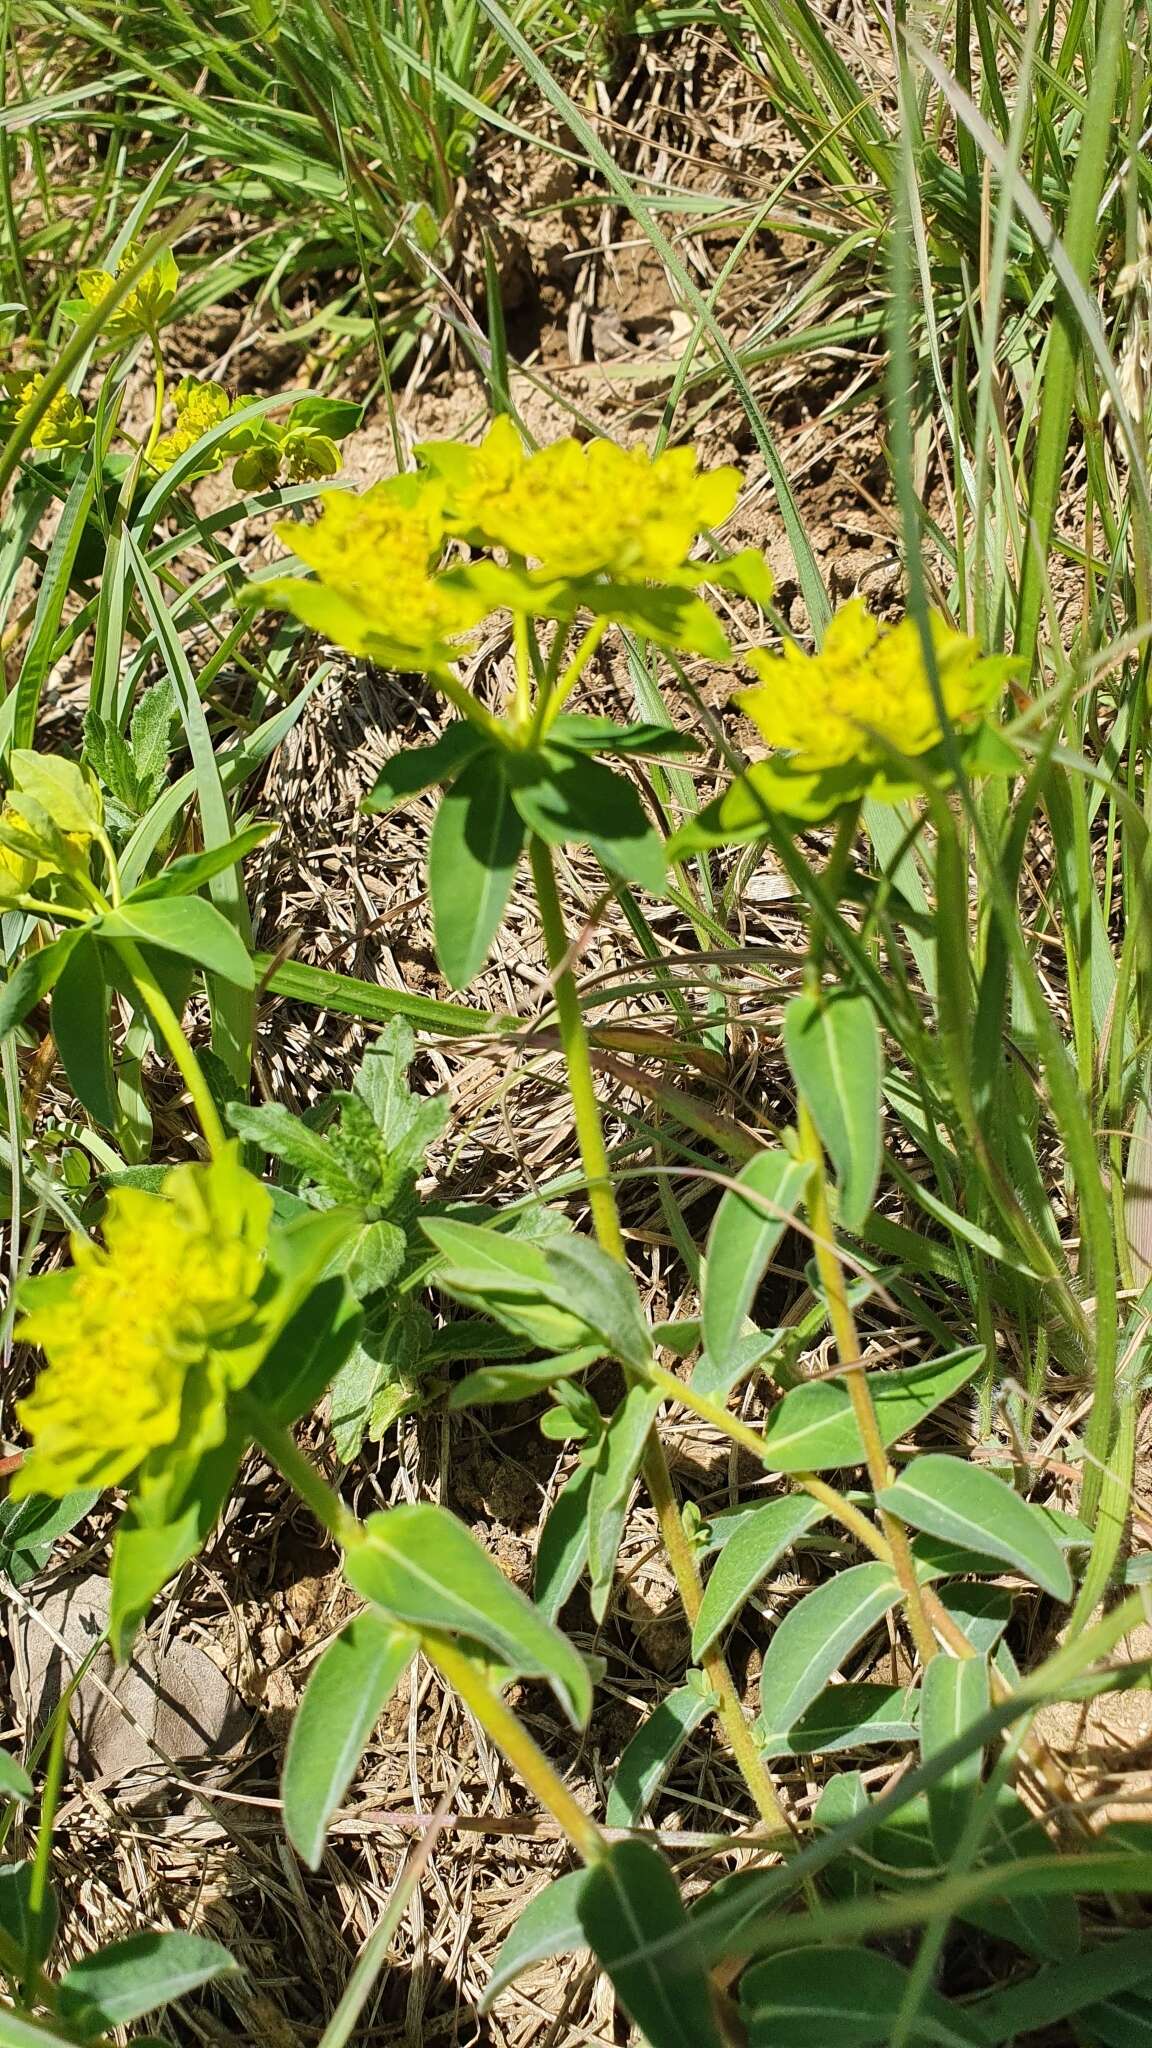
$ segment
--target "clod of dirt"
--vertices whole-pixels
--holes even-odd
[[[226,1676],[197,1645],[176,1638],[162,1647],[142,1635],[128,1665],[117,1666],[106,1643],[101,1646],[73,1699],[67,1756],[71,1767],[127,1804],[148,1809],[165,1804],[170,1779],[209,1757],[213,1771],[196,1773],[201,1783],[217,1782],[242,1748],[250,1718]],[[15,1704],[29,1726],[42,1726],[60,1698],[61,1688],[109,1625],[110,1593],[107,1579],[93,1575],[59,1582],[12,1624]]]

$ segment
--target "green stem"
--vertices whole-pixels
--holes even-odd
[[[28,1926],[25,1960],[24,1995],[30,1999],[37,1991],[40,1973],[35,1954],[37,1939],[44,1928],[49,1904],[49,1881],[54,1825],[63,1779],[65,1748],[71,1703],[80,1676],[79,1672],[63,1689],[54,1711],[50,1743],[41,1796],[39,1826],[28,1892]]]
[[[627,1261],[596,1093],[589,1043],[572,969],[565,964],[568,946],[551,853],[545,843],[534,835],[530,841],[530,858],[548,959],[553,972],[558,1024],[582,1163],[587,1177],[590,1206],[597,1239],[603,1251],[624,1265]],[[690,1628],[695,1625],[704,1591],[695,1558],[685,1532],[662,1444],[654,1428],[646,1446],[642,1469]],[[716,1694],[720,1719],[757,1810],[768,1825],[782,1830],[788,1827],[787,1817],[749,1729],[739,1697],[721,1652],[714,1650],[702,1665]]]
[[[594,619],[586,630],[566,668],[546,700],[542,700],[537,709],[534,737],[544,736],[579,680],[600,643],[607,626],[606,618]]]
[[[168,1049],[186,1085],[210,1153],[216,1154],[227,1144],[227,1136],[206,1080],[177,1015],[143,955],[133,941],[117,939],[115,944],[129,971],[138,993]]]
[[[606,1841],[595,1821],[585,1813],[516,1715],[489,1685],[474,1661],[453,1638],[434,1631],[421,1631],[421,1646],[425,1655],[467,1706],[540,1804],[554,1818],[585,1863],[598,1862],[606,1852]]]
[[[362,1525],[306,1455],[300,1451],[289,1430],[272,1419],[267,1412],[246,1396],[239,1396],[235,1411],[245,1423],[253,1438],[338,1545],[345,1550],[359,1543],[363,1536]]]
[[[878,1494],[891,1483],[891,1473],[873,1402],[832,1225],[823,1147],[807,1104],[801,1096],[798,1106],[799,1154],[810,1166],[807,1203],[817,1269],[827,1304],[834,1340],[860,1435],[873,1492]],[[901,1587],[912,1635],[923,1663],[927,1664],[937,1653],[936,1639],[925,1613],[906,1529],[898,1518],[882,1508],[878,1510],[880,1524],[891,1553],[893,1568]]]
[[[166,390],[164,365],[158,332],[151,327],[148,331],[154,358],[155,391],[152,422],[148,438],[144,448],[143,458],[146,463],[153,453],[161,434]]]
[[[530,860],[548,959],[552,970],[559,1036],[565,1060],[580,1155],[587,1176],[590,1208],[598,1243],[612,1257],[626,1264],[626,1252],[610,1175],[610,1164],[602,1129],[587,1034],[574,975],[565,962],[568,946],[551,853],[546,843],[533,834],[529,844]]]

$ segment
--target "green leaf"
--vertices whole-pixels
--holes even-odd
[[[653,1340],[634,1280],[627,1266],[609,1256],[589,1238],[566,1234],[550,1243],[544,1253],[554,1307],[573,1310],[601,1338],[611,1355],[637,1372],[645,1372],[653,1360]]]
[[[865,1455],[847,1388],[839,1378],[804,1383],[788,1392],[770,1413],[764,1427],[764,1460],[769,1469],[788,1472],[836,1469],[864,1463]],[[900,1371],[870,1371],[869,1382],[884,1447],[911,1433],[922,1420],[971,1379],[984,1357],[981,1347],[973,1347]]]
[[[627,1511],[629,1498],[662,1397],[659,1392],[638,1384],[630,1389],[605,1429],[597,1448],[588,1508],[589,1552],[592,1614],[599,1623],[604,1618],[612,1586],[616,1557]]]
[[[706,1348],[698,1357],[690,1375],[690,1383],[696,1391],[714,1399],[724,1399],[761,1364],[779,1353],[789,1332],[782,1330],[768,1331],[751,1330],[737,1339],[725,1359],[716,1359]]]
[[[66,931],[47,945],[25,954],[0,988],[0,1037],[5,1036],[19,1025],[54,985],[83,934],[80,929]]]
[[[752,600],[765,612],[771,604],[775,588],[775,580],[764,553],[759,548],[747,548],[730,555],[716,563],[707,565],[707,581],[715,587],[733,591]]]
[[[100,1495],[95,1490],[71,1492],[61,1500],[33,1494],[17,1502],[6,1499],[0,1501],[0,1567],[18,1588],[47,1565],[59,1537],[73,1529],[88,1513]]]
[[[24,1802],[34,1797],[34,1787],[27,1773],[11,1756],[6,1750],[0,1749],[0,1798]]]
[[[118,1662],[126,1658],[139,1625],[158,1591],[203,1545],[230,1494],[246,1441],[241,1431],[232,1431],[222,1444],[170,1476],[163,1504],[146,1505],[134,1496],[115,1532],[110,1573],[111,1595],[109,1638]]]
[[[459,1411],[470,1407],[496,1405],[522,1401],[559,1380],[581,1372],[604,1355],[603,1346],[594,1344],[538,1361],[501,1363],[479,1368],[455,1384],[450,1391],[447,1404],[449,1411]]]
[[[568,1308],[554,1304],[558,1285],[542,1249],[504,1231],[445,1218],[421,1217],[421,1228],[443,1256],[432,1275],[436,1284],[469,1307],[483,1307],[506,1326],[553,1354],[581,1348],[589,1339],[588,1325]]]
[[[620,757],[678,757],[695,755],[701,751],[701,742],[695,735],[668,724],[637,722],[620,724],[611,718],[579,713],[560,713],[552,721],[548,735],[551,743],[577,752]]]
[[[888,1565],[871,1562],[844,1569],[805,1595],[788,1611],[768,1644],[761,1672],[761,1722],[765,1728],[789,1730],[870,1630],[899,1601],[900,1588]]]
[[[882,1053],[874,1011],[867,997],[840,993],[818,999],[805,996],[793,998],[784,1011],[783,1038],[788,1063],[838,1175],[841,1220],[850,1231],[861,1228],[871,1207],[880,1170]]]
[[[101,938],[113,942],[119,939],[155,946],[190,961],[241,989],[253,989],[256,979],[253,962],[236,929],[213,903],[195,896],[173,896],[141,900],[137,897],[101,917],[92,928]]]
[[[0,2009],[0,2048],[73,2048],[74,2037],[66,2036],[39,2022],[23,2019],[14,2012]]]
[[[886,2048],[901,2013],[910,1982],[907,1970],[886,1956],[861,1948],[823,1942],[819,1947],[803,1947],[781,1952],[747,1970],[740,1985],[741,2010],[748,2027],[748,2048],[854,2048]],[[924,2024],[916,2024],[908,2039],[917,2048],[932,2041],[939,2048],[965,2048],[980,2037],[966,2023],[965,2016],[928,1987],[921,1995],[917,2014]]]
[[[415,1503],[372,1516],[364,1526],[364,1540],[348,1549],[345,1565],[347,1579],[361,1595],[403,1623],[457,1633],[487,1646],[521,1676],[543,1678],[549,1683],[574,1726],[585,1726],[591,1710],[591,1684],[585,1663],[568,1639],[544,1619],[524,1594],[512,1585],[463,1524],[441,1507]]]
[[[702,1321],[704,1340],[710,1359],[721,1367],[731,1358],[741,1338],[743,1326],[765,1272],[802,1198],[812,1170],[781,1149],[769,1149],[756,1154],[741,1171],[735,1185],[724,1192],[711,1228],[702,1283]]]
[[[73,1965],[59,1982],[60,2015],[77,2031],[90,2035],[128,2023],[238,1968],[230,1953],[215,1941],[181,1932],[139,1934],[113,1944]]]
[[[387,1703],[419,1647],[417,1636],[368,1611],[355,1617],[330,1644],[314,1668],[296,1713],[286,1753],[282,1782],[283,1818],[288,1837],[306,1864],[313,1870],[319,1868],[329,1823],[349,1787],[365,1747]]]
[[[359,1335],[362,1322],[360,1310],[342,1276],[335,1275],[316,1281],[273,1343],[247,1387],[247,1396],[285,1427],[296,1422],[319,1402],[342,1368]]]
[[[355,401],[335,399],[317,395],[309,395],[299,399],[292,408],[288,418],[288,426],[294,429],[304,427],[337,441],[343,440],[360,425],[365,408]]]
[[[609,871],[660,895],[665,889],[665,861],[661,841],[645,814],[638,792],[630,781],[591,757],[550,746],[538,754],[523,753],[510,758],[509,769],[513,801],[527,828],[550,844],[588,844]]]
[[[228,1121],[240,1137],[259,1146],[290,1167],[306,1181],[315,1183],[335,1202],[354,1202],[358,1191],[354,1182],[340,1163],[329,1137],[320,1133],[279,1103],[248,1104],[231,1102],[227,1108]]]
[[[1005,1588],[976,1581],[960,1581],[942,1588],[938,1595],[942,1604],[963,1633],[979,1659],[990,1657],[1011,1618],[1013,1603],[1011,1593]]]
[[[699,1662],[780,1557],[800,1535],[826,1516],[825,1508],[803,1495],[790,1495],[758,1505],[728,1540],[709,1578],[692,1635],[692,1656]]]
[[[512,801],[503,754],[494,749],[475,755],[441,799],[429,844],[428,875],[437,957],[450,987],[461,989],[474,979],[487,960],[491,944],[502,919],[524,843],[524,825]]]
[[[644,1818],[658,1790],[670,1772],[680,1752],[697,1727],[715,1710],[715,1699],[699,1672],[690,1675],[691,1681],[666,1697],[646,1718],[621,1755],[605,1808],[606,1825],[613,1828],[636,1827]]]
[[[910,1461],[893,1485],[878,1495],[879,1503],[917,1529],[1007,1563],[1063,1602],[1071,1599],[1072,1583],[1067,1562],[1040,1514],[990,1470],[941,1454],[929,1454]]]
[[[132,765],[137,783],[136,799],[144,805],[153,801],[165,781],[171,748],[172,734],[178,715],[176,696],[170,677],[165,676],[141,694],[132,715],[129,735]]]
[[[1070,2016],[1084,2011],[1098,2002],[1152,1980],[1152,1948],[1146,1929],[1109,1941],[1108,1945],[1059,1962],[1028,1979],[988,1993],[972,2002],[966,2010],[991,2044],[1005,2044],[1049,2026],[1065,2023]]]
[[[497,1952],[480,2007],[481,2014],[487,2013],[508,1985],[533,1963],[573,1953],[587,1946],[579,1915],[579,1901],[586,1879],[585,1870],[579,1870],[554,1879],[531,1898]]]
[[[54,986],[52,1005],[52,1033],[72,1091],[96,1123],[114,1132],[121,1118],[113,1071],[109,1018],[111,994],[97,942],[87,933],[82,933]]]
[[[986,1896],[964,1906],[962,1918],[999,1940],[1013,1941],[1023,1951],[1045,1960],[1062,1961],[1081,1946],[1080,1914],[1074,1893],[1092,1891],[1087,1858],[1053,1854],[1051,1843],[1042,1826],[1028,1812],[1011,1786],[1001,1790],[985,1838],[980,1864],[990,1869]],[[1014,1863],[1036,1859],[1048,1867],[1033,1874],[1013,1869]],[[1115,1889],[1121,1893],[1126,1887],[1121,1871],[1114,1872]]]
[[[766,1757],[824,1754],[871,1745],[904,1743],[916,1739],[920,1698],[915,1688],[860,1682],[829,1685],[789,1726],[769,1725],[766,1713],[757,1725],[757,1739]]]
[[[588,1552],[588,1507],[594,1475],[590,1465],[580,1462],[563,1485],[541,1529],[537,1543],[534,1576],[534,1599],[541,1613],[553,1623],[576,1585],[586,1564]]]
[[[229,868],[234,866],[268,839],[278,827],[267,822],[251,826],[216,847],[199,853],[180,856],[169,862],[159,873],[142,883],[125,900],[123,908],[146,901],[191,894]]]
[[[423,746],[401,749],[387,761],[361,808],[368,813],[387,813],[431,787],[448,783],[478,754],[492,752],[491,742],[480,728],[468,720],[460,719],[448,725],[438,738]]]
[[[922,1677],[920,1723],[921,1754],[925,1763],[956,1742],[970,1726],[987,1713],[990,1705],[989,1669],[985,1657],[957,1658],[940,1654],[927,1665]],[[982,1778],[983,1750],[976,1744],[968,1756],[958,1759],[927,1793],[932,1842],[939,1856],[945,1863],[958,1846]]]
[[[612,1982],[623,2007],[652,2048],[723,2048],[708,1975],[676,1882],[663,1856],[643,1841],[619,1841],[587,1871],[577,1905],[585,1941]],[[648,1957],[646,1948],[659,1942],[659,1957]]]
[[[521,1029],[519,1021],[471,1007],[416,994],[408,990],[385,988],[377,983],[298,961],[278,961],[274,956],[257,952],[253,957],[256,970],[271,992],[290,1000],[369,1022],[382,1022],[399,1014],[419,1027],[449,1036],[472,1036],[479,1032],[496,1034]]]
[[[27,1960],[41,1965],[52,1949],[58,1926],[58,1903],[54,1892],[49,1888],[42,1911],[37,1915],[32,1906],[33,1864],[22,1860],[0,1865],[0,1931],[12,1941]]]

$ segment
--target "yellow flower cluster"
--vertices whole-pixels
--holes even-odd
[[[217,383],[188,376],[180,380],[172,395],[177,425],[159,438],[149,458],[152,467],[161,471],[167,470],[178,460],[211,428],[227,418],[231,410],[231,402],[225,389]],[[223,459],[217,451],[217,460]]]
[[[288,578],[259,588],[264,601],[278,603],[349,650],[393,666],[450,659],[454,651],[447,643],[473,625],[484,609],[482,599],[435,576],[446,538],[442,490],[425,477],[402,476],[379,483],[358,496],[342,492],[322,493],[323,516],[316,524],[287,523],[277,528],[278,537],[320,578],[316,584]]]
[[[31,434],[30,445],[37,450],[78,449],[87,445],[92,423],[79,399],[69,390],[61,389],[53,398]],[[5,380],[16,401],[16,421],[21,422],[27,418],[45,383],[45,375],[41,373],[12,372]]]
[[[684,578],[692,545],[699,532],[721,525],[734,510],[740,477],[732,467],[697,473],[694,450],[677,448],[652,457],[643,448],[623,449],[611,442],[564,439],[528,455],[511,420],[501,416],[475,450],[458,443],[425,443],[418,451],[420,458],[447,485],[446,516],[450,530],[475,543],[499,547],[536,565],[543,579],[575,580],[603,575],[620,582],[676,582]]]
[[[179,283],[179,268],[170,252],[164,250],[141,273],[136,282],[109,316],[104,329],[109,338],[120,343],[146,333],[154,334],[173,303]],[[140,252],[137,242],[130,242],[113,270],[91,269],[80,272],[77,282],[82,299],[92,308],[100,307],[114,290],[117,280],[138,263]]]
[[[49,1360],[30,1395],[16,1409],[34,1444],[11,1484],[14,1498],[36,1492],[59,1498],[73,1490],[121,1483],[150,1461],[153,1470],[171,1458],[193,1455],[223,1440],[228,1392],[249,1377],[261,1353],[251,1344],[255,1295],[264,1267],[272,1198],[240,1166],[234,1148],[211,1165],[183,1165],[168,1174],[161,1194],[123,1188],[110,1194],[102,1246],[76,1238],[72,1269],[28,1282],[23,1295],[28,1307],[14,1334],[43,1348]]]
[[[943,738],[918,624],[910,617],[888,630],[869,614],[861,599],[845,604],[830,623],[821,652],[810,656],[788,644],[777,657],[757,649],[748,657],[763,681],[737,699],[771,747],[791,752],[796,769],[816,771],[849,764],[878,768],[889,764],[893,750],[912,757],[925,753]],[[1003,680],[1004,664],[981,659],[978,645],[933,613],[929,622],[941,699],[951,724],[962,729],[979,719]]]

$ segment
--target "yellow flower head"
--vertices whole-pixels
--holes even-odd
[[[35,450],[80,449],[87,445],[92,424],[79,399],[67,389],[61,389],[53,398],[31,434],[30,444]],[[21,422],[27,418],[46,381],[43,373],[12,372],[5,381],[16,402],[16,421]]]
[[[814,772],[851,763],[883,769],[894,750],[911,757],[925,753],[941,740],[942,732],[917,622],[910,617],[888,630],[870,615],[860,599],[841,608],[829,625],[821,652],[810,656],[787,644],[778,657],[754,649],[749,658],[762,680],[760,686],[741,694],[737,699],[771,747],[790,751],[797,769]],[[977,722],[1003,681],[1004,663],[981,659],[977,642],[957,632],[935,613],[929,622],[941,697],[951,723],[961,729]]]
[[[173,303],[179,283],[179,269],[170,251],[163,251],[142,272],[133,286],[109,316],[104,330],[110,339],[120,344],[145,333],[154,333]],[[80,272],[77,282],[82,299],[93,308],[103,305],[122,274],[136,266],[140,252],[139,245],[132,241],[126,247],[114,270],[91,269]]]
[[[393,666],[426,665],[461,651],[446,645],[480,617],[484,604],[472,594],[451,586],[435,574],[445,541],[442,489],[428,478],[403,476],[386,480],[359,495],[345,492],[322,493],[323,516],[314,525],[296,521],[277,527],[278,537],[317,573],[318,583],[287,579],[259,587],[265,600],[279,603],[347,649]]]
[[[166,471],[213,427],[227,418],[231,409],[231,402],[225,389],[215,382],[185,376],[172,394],[177,424],[160,438],[149,457],[153,469]],[[222,452],[214,449],[210,458],[217,466],[222,459]]]
[[[72,1268],[28,1283],[23,1295],[28,1309],[15,1331],[18,1338],[41,1346],[49,1359],[29,1397],[17,1404],[17,1415],[32,1439],[32,1449],[12,1482],[13,1497],[37,1492],[60,1498],[73,1490],[121,1483],[147,1464],[152,1471],[221,1442],[226,1430],[226,1395],[252,1375],[261,1355],[255,1295],[264,1271],[271,1206],[270,1194],[239,1165],[236,1147],[209,1165],[183,1165],[169,1173],[159,1194],[124,1188],[110,1194],[102,1246],[77,1237]]]
[[[696,535],[727,520],[736,502],[739,473],[730,467],[698,474],[693,450],[675,449],[652,457],[643,448],[623,449],[611,442],[564,439],[526,457],[511,422],[502,417],[475,451],[449,443],[428,443],[419,453],[447,485],[447,511],[452,530],[536,563],[543,577],[574,579],[604,575],[617,582],[682,581]]]

